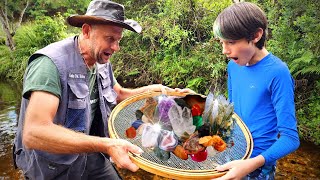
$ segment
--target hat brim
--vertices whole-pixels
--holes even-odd
[[[112,19],[109,19],[105,17],[92,16],[86,15],[72,15],[67,18],[67,23],[71,25],[71,26],[80,27],[85,23],[90,24],[110,24],[124,28],[134,32],[139,33],[142,31],[142,28],[136,21],[132,20],[128,20],[120,21]]]

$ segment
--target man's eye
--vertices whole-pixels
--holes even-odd
[[[111,43],[116,42],[120,43],[120,39],[118,40],[114,39],[116,38],[111,37],[107,37],[106,40],[107,42]]]
[[[115,40],[111,37],[107,37],[106,40],[109,42],[113,42]]]

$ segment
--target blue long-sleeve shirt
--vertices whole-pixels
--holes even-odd
[[[238,114],[248,127],[252,135],[254,143],[252,158],[261,154],[265,159],[265,165],[272,165],[276,163],[276,160],[292,152],[298,148],[300,144],[297,129],[297,122],[295,116],[294,91],[294,81],[291,76],[288,68],[285,63],[271,53],[270,53],[256,64],[249,66],[240,66],[232,61],[229,62],[228,67],[228,92],[230,101],[234,103],[235,111]],[[278,138],[278,133],[281,136]]]

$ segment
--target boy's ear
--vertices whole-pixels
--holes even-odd
[[[261,38],[263,34],[263,29],[262,28],[258,28],[254,35],[254,37],[252,41],[254,42],[252,43],[257,43]]]

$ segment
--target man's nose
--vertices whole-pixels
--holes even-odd
[[[119,51],[120,50],[120,46],[118,41],[114,41],[116,42],[112,43],[112,49],[115,51]]]

